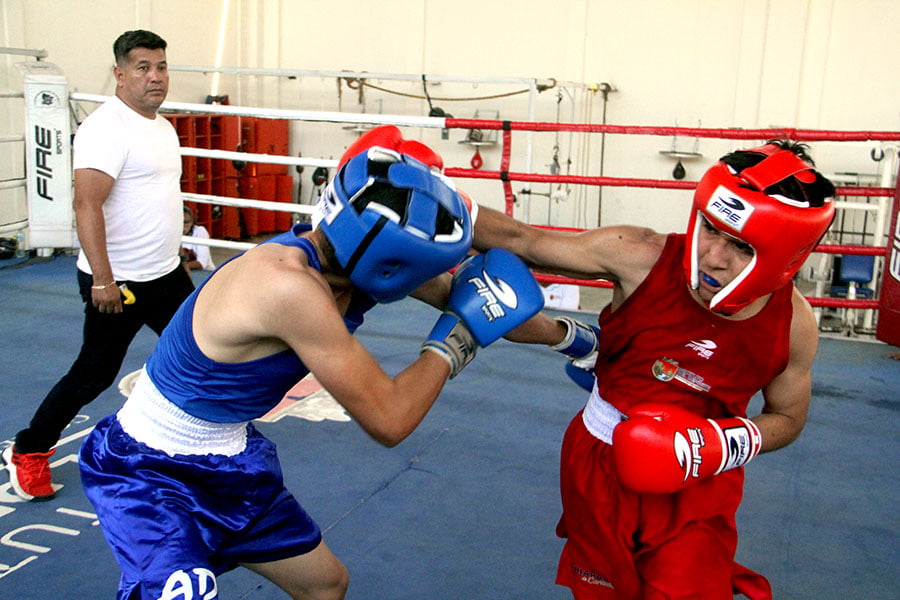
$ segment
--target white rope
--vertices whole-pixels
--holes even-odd
[[[300,214],[312,214],[314,211],[314,206],[282,202],[277,202],[247,199],[192,193],[181,193],[184,200],[207,204],[214,204],[226,206],[256,208],[266,210],[295,213]]]
[[[190,236],[182,236],[182,242],[192,244],[212,247],[232,249],[241,251],[249,249],[256,246],[256,243],[248,242],[240,242],[208,238],[202,238]]]
[[[438,117],[424,117],[405,115],[386,115],[378,114],[272,109],[226,105],[173,102],[166,101],[160,106],[160,111],[175,111],[191,113],[236,115],[319,122],[354,123],[377,125],[387,124],[444,129],[446,119]],[[112,97],[94,94],[71,93],[70,100],[100,103],[106,102]]]
[[[328,159],[293,157],[279,155],[261,154],[189,147],[183,147],[180,152],[184,156],[191,156],[215,158],[246,162],[261,162],[266,163],[330,168],[335,167],[339,162],[335,159]]]
[[[22,220],[0,226],[0,234],[4,234],[19,231],[27,228],[29,224],[27,218]]]

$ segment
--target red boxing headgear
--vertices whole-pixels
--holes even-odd
[[[442,173],[444,166],[443,159],[440,154],[427,145],[417,140],[404,139],[400,129],[393,125],[381,125],[370,130],[361,136],[345,150],[338,162],[338,170],[352,158],[374,147],[386,148],[395,152],[412,157],[425,165],[433,172]],[[478,206],[468,194],[454,185],[450,180],[444,180],[462,196],[469,209],[473,224],[477,218],[478,212]],[[313,219],[316,223],[319,217],[314,215]]]
[[[698,253],[698,236],[704,216],[719,230],[750,245],[755,253],[747,267],[713,297],[709,309],[726,314],[733,314],[753,301],[778,289],[790,281],[830,226],[834,216],[834,205],[830,198],[800,200],[764,192],[768,188],[793,176],[801,184],[811,184],[821,177],[810,164],[793,152],[772,143],[745,151],[765,155],[762,160],[738,173],[721,159],[705,173],[695,190],[692,215],[688,225],[684,264],[687,278],[694,289],[699,288]]]
[[[370,130],[358,138],[344,153],[338,162],[338,170],[349,160],[355,156],[364,152],[373,147],[383,147],[412,157],[432,169],[443,170],[443,159],[439,154],[423,143],[415,140],[405,140],[397,127],[392,125],[381,125]]]

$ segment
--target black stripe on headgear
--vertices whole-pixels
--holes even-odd
[[[365,236],[344,266],[345,274],[349,277],[355,268],[357,264],[377,236],[389,220],[388,217],[381,215],[371,229],[369,229]]]

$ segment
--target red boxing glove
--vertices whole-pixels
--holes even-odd
[[[412,157],[433,169],[443,170],[443,162],[442,157],[428,146],[416,140],[404,140],[400,131],[395,125],[383,125],[370,130],[359,138],[344,152],[338,163],[338,169],[351,158],[376,146],[386,148]]]
[[[625,486],[640,493],[673,493],[696,481],[742,466],[758,454],[762,444],[761,434],[757,426],[749,419],[737,417],[717,419],[703,418],[675,405],[647,403],[635,408],[627,415],[628,419],[616,426],[613,432],[613,453],[619,477]]]

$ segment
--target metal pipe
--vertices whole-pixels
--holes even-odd
[[[25,187],[26,183],[25,178],[21,179],[13,179],[2,181],[0,181],[0,189],[12,189],[21,187]]]
[[[169,71],[208,73],[221,73],[243,75],[286,77],[329,77],[341,79],[353,78],[360,79],[378,79],[417,82],[421,81],[421,74],[375,73],[369,72],[289,69],[201,66],[183,66],[169,65]],[[428,82],[487,83],[531,85],[537,87],[536,79],[532,78],[452,76],[428,75]]]
[[[5,54],[25,56],[31,56],[39,59],[46,58],[48,55],[47,51],[43,49],[29,49],[6,47],[0,47],[0,54]]]

